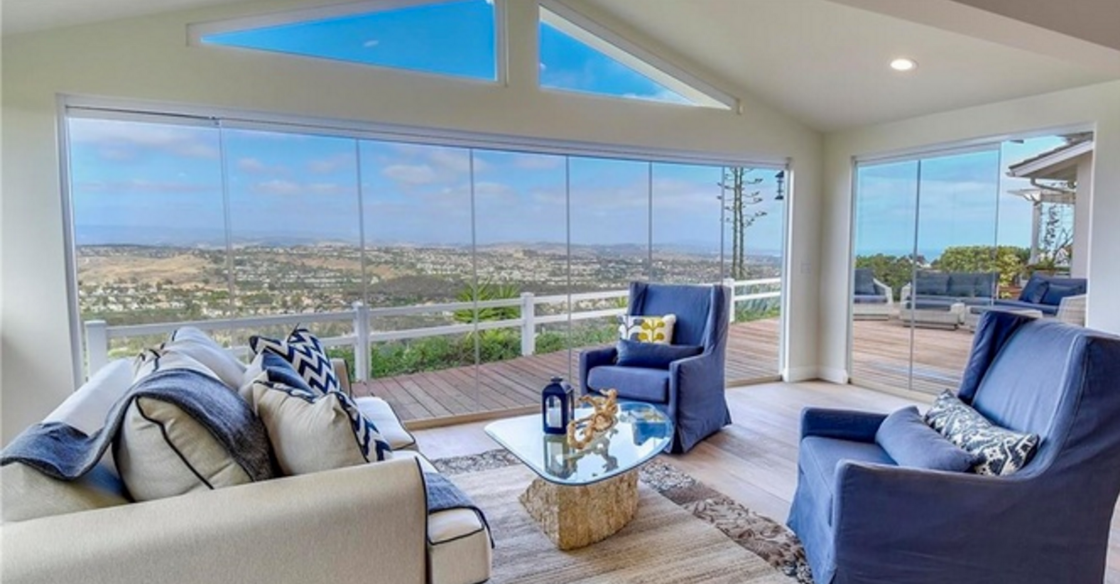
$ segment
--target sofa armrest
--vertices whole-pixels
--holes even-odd
[[[816,408],[806,408],[802,410],[801,423],[801,438],[815,436],[865,442],[874,442],[876,433],[887,415],[860,411]]]
[[[350,378],[347,365],[344,359],[332,358],[331,361],[333,370],[338,378],[342,389],[345,394],[351,397],[353,397]]]
[[[279,479],[160,500],[5,524],[0,529],[4,560],[0,577],[6,584],[62,582],[104,583],[173,581],[180,584],[223,582],[273,584],[277,582],[317,582],[329,577],[332,582],[367,584],[372,579],[385,582],[423,584],[426,579],[426,545],[427,517],[425,487],[417,460],[404,459]]]
[[[887,298],[887,306],[889,307],[893,305],[893,289],[889,286],[877,279],[873,279],[873,284],[876,289],[879,290],[880,294]]]
[[[579,363],[580,389],[583,394],[589,393],[590,389],[587,382],[589,373],[592,368],[605,365],[612,365],[617,357],[617,349],[612,346],[602,348],[585,350],[580,353]]]

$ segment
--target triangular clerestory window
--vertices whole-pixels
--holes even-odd
[[[428,73],[494,81],[498,78],[495,11],[492,0],[458,0],[446,2],[394,2],[380,8],[375,4],[365,3],[362,9],[351,6],[320,8],[221,24],[219,31],[204,25],[198,40],[201,44],[243,48]]]

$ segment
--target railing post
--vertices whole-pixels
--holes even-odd
[[[730,305],[729,316],[729,322],[734,323],[736,319],[736,303],[735,299],[736,293],[736,281],[732,278],[725,278],[722,283],[725,286],[729,288],[729,301]]]
[[[92,376],[101,368],[108,363],[109,341],[107,327],[107,323],[102,320],[95,320],[85,322],[88,375]]]
[[[355,380],[364,381],[368,379],[371,365],[370,361],[371,357],[369,316],[369,308],[362,301],[357,301],[352,305],[355,313],[353,326],[355,335],[354,352]]]
[[[530,292],[525,292],[521,294],[521,356],[532,356],[535,352],[535,305],[534,294]]]

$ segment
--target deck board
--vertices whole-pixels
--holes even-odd
[[[554,376],[566,377],[577,387],[579,349],[572,349],[570,357],[567,350],[470,366],[355,382],[354,390],[357,395],[377,395],[389,401],[405,421],[422,420],[484,412],[499,412],[538,405],[539,391]],[[872,387],[909,388],[910,329],[895,321],[857,321],[854,325],[853,382]],[[947,387],[956,387],[968,356],[972,335],[964,330],[953,331],[918,329],[912,331],[916,340],[913,390],[934,394]],[[730,325],[726,365],[728,385],[734,385],[761,379],[771,379],[778,376],[779,318]]]

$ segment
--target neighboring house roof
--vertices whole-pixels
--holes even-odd
[[[1056,148],[1037,155],[1010,166],[1008,170],[1008,175],[1014,177],[1070,181],[1076,180],[1077,168],[1080,157],[1093,152],[1094,146],[1092,134],[1075,136],[1071,142]]]

